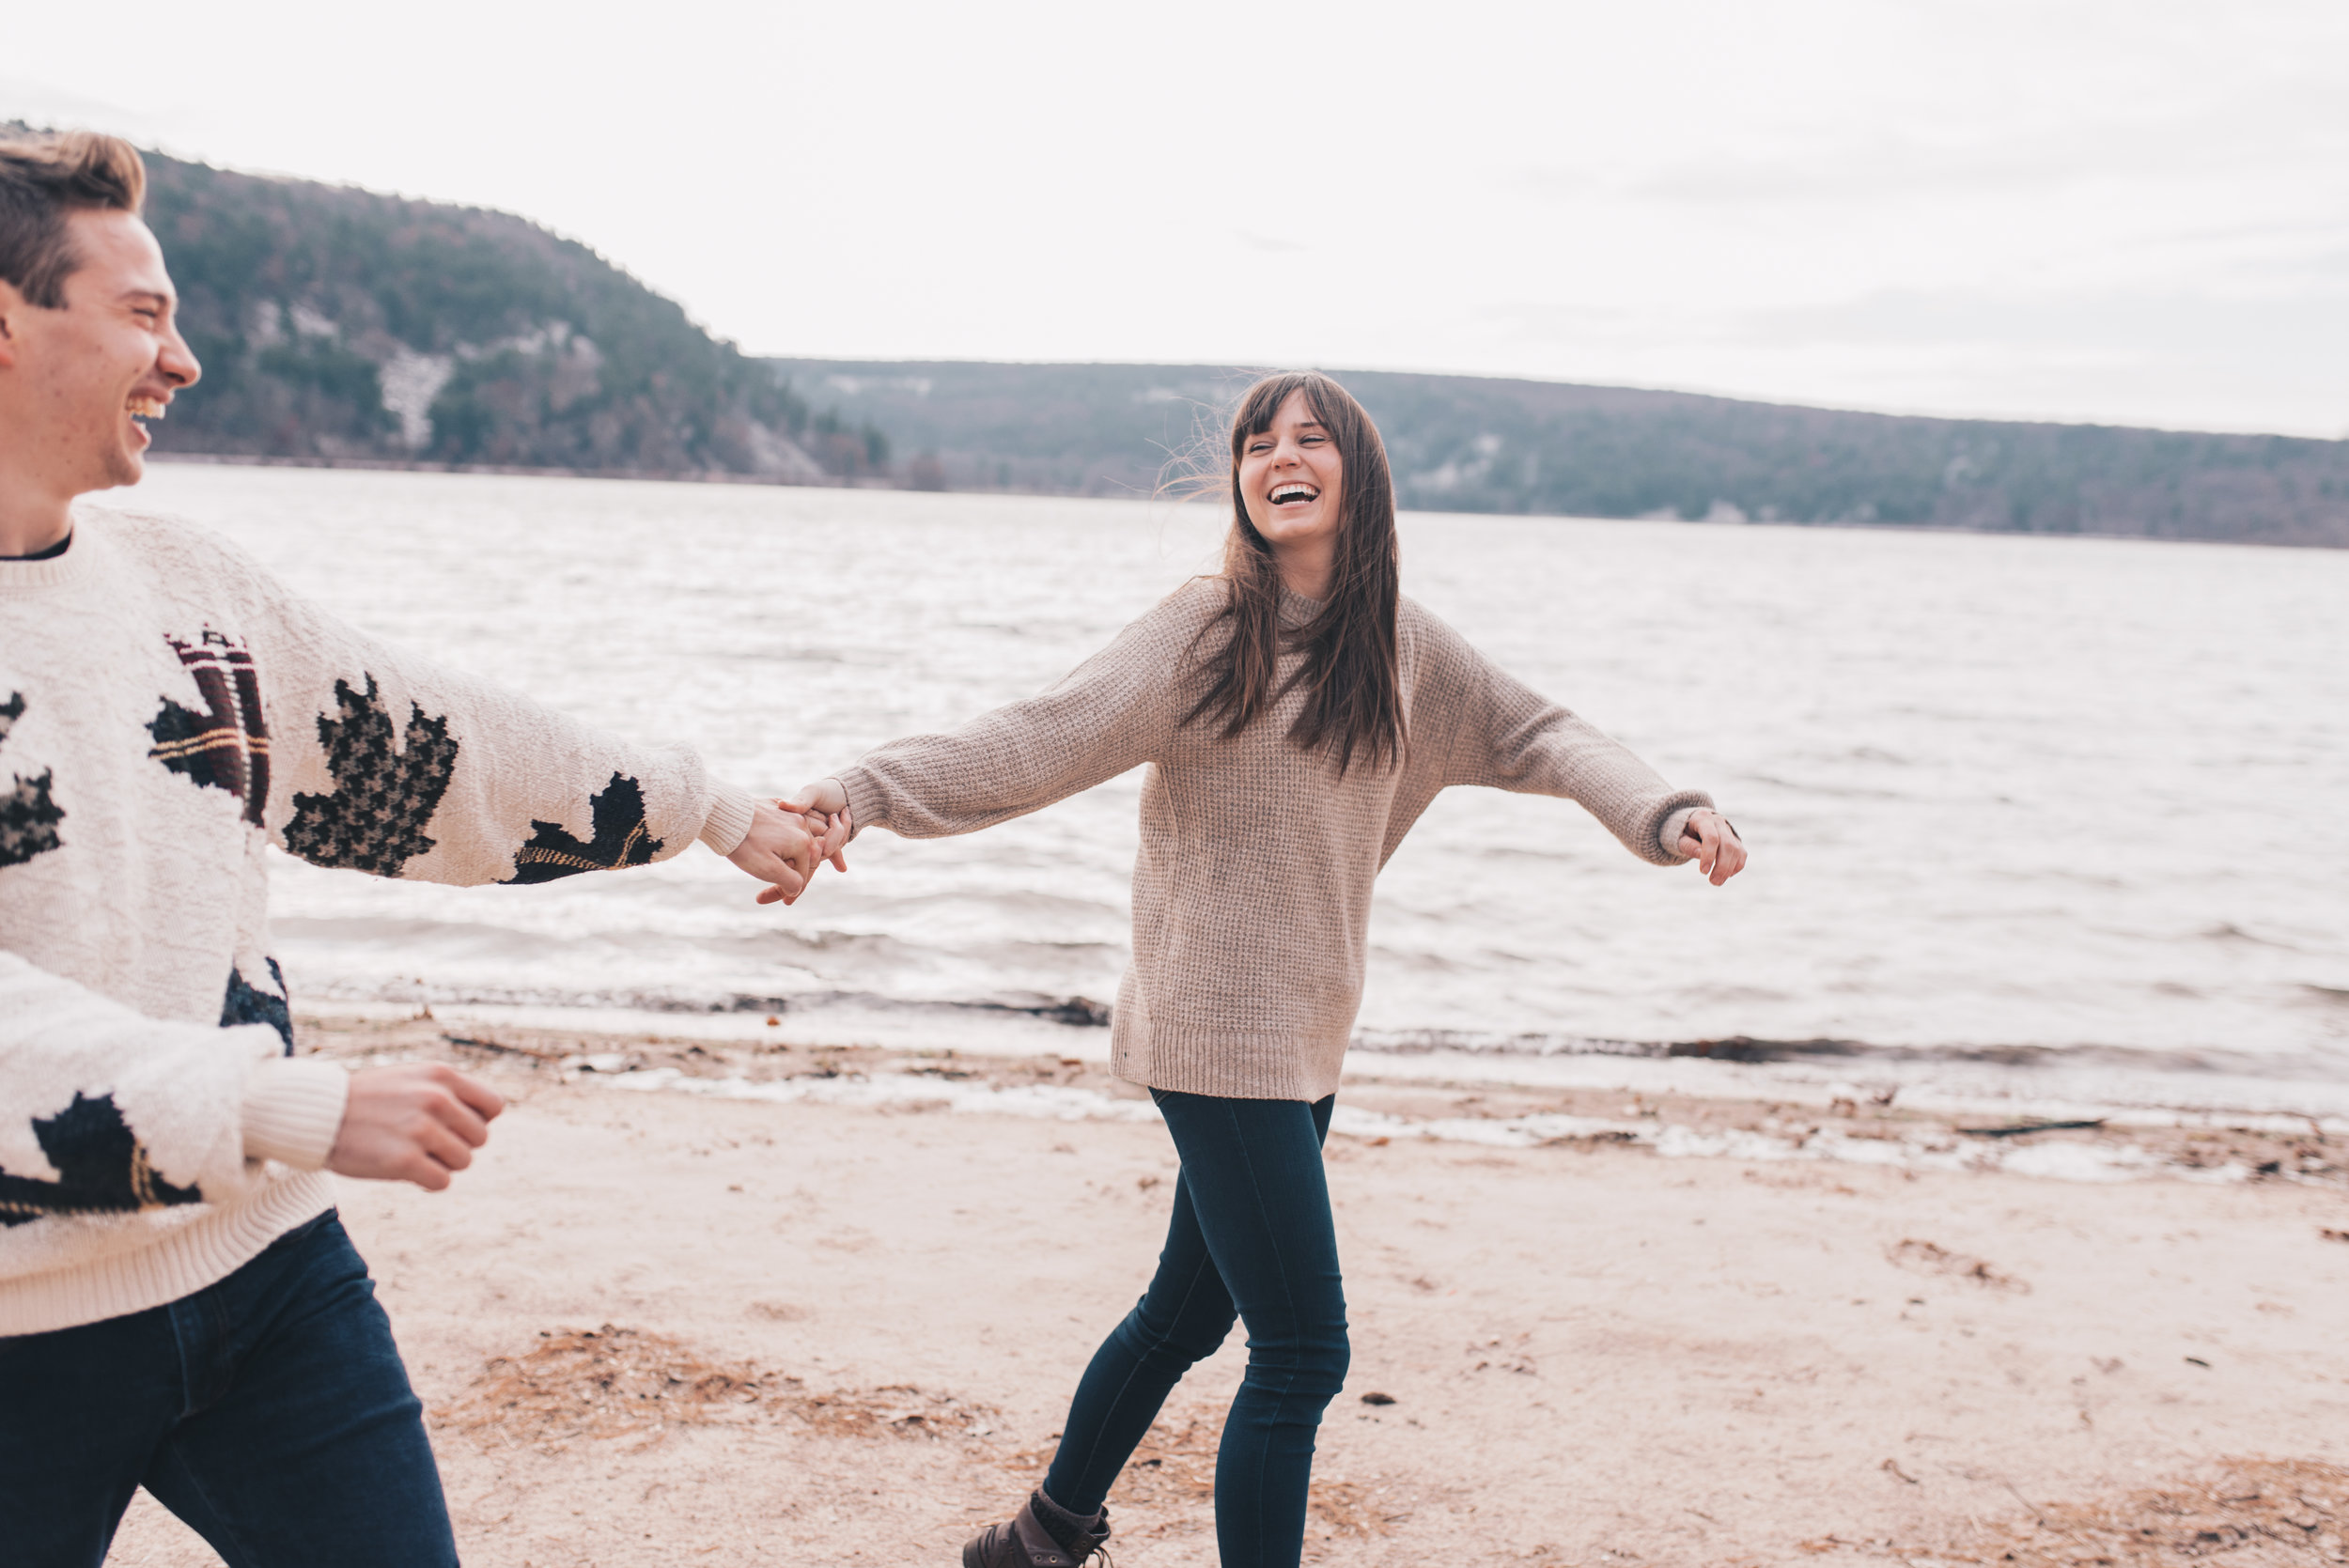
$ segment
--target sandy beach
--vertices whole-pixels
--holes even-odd
[[[1355,1342],[1352,1375],[1322,1431],[1308,1560],[1369,1564],[1448,1559],[1533,1564],[2349,1562],[2349,1184],[2340,1132],[2087,1128],[2003,1137],[2001,1144],[2127,1146],[2152,1173],[2103,1182],[1845,1160],[1674,1157],[1610,1126],[1629,1116],[1715,1138],[1829,1116],[1844,1139],[1918,1137],[1917,1114],[1890,1105],[1796,1106],[1364,1079],[1341,1096],[1394,1131],[1337,1133],[1329,1149]],[[375,1271],[430,1417],[466,1561],[486,1568],[692,1563],[949,1563],[969,1529],[1007,1511],[1038,1477],[1077,1372],[1147,1278],[1175,1165],[1136,1094],[1075,1058],[995,1059],[482,1029],[428,1020],[304,1023],[304,1045],[354,1062],[437,1055],[485,1074],[513,1099],[485,1157],[446,1194],[346,1182],[342,1214]],[[1217,1420],[1245,1356],[1237,1340],[1182,1388],[1111,1503],[1125,1568],[1214,1562],[1208,1488]],[[217,1560],[142,1493],[108,1561],[159,1568]],[[1558,1130],[1541,1141],[1410,1136],[1432,1119]],[[930,1079],[936,1097],[786,1097],[786,1090]],[[772,1099],[692,1092],[695,1084],[767,1085]]]

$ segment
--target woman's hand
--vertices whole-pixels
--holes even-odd
[[[1681,853],[1695,860],[1701,872],[1718,888],[1744,868],[1749,859],[1748,851],[1733,827],[1716,811],[1701,808],[1690,815],[1677,846]]]
[[[780,801],[773,804],[754,803],[752,825],[740,844],[726,858],[739,868],[769,885],[757,894],[758,903],[794,902],[814,876],[821,859],[818,834],[810,829],[800,808]]]

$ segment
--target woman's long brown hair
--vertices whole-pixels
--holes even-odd
[[[1210,721],[1226,739],[1237,736],[1300,683],[1309,694],[1287,737],[1301,749],[1333,753],[1342,777],[1358,756],[1379,769],[1393,766],[1408,744],[1400,691],[1397,643],[1398,553],[1391,469],[1377,427],[1355,398],[1327,376],[1306,372],[1268,376],[1249,388],[1234,414],[1230,434],[1230,490],[1235,518],[1225,544],[1226,606],[1202,633],[1202,644],[1221,626],[1227,633],[1201,660],[1206,689],[1183,722]],[[1341,460],[1340,520],[1329,589],[1318,613],[1299,628],[1283,630],[1279,618],[1282,583],[1271,546],[1251,521],[1238,474],[1246,441],[1266,431],[1287,398],[1299,393],[1335,444]],[[1286,680],[1274,684],[1283,644],[1301,646],[1305,656]]]

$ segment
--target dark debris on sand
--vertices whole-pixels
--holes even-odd
[[[518,1445],[556,1452],[574,1440],[629,1439],[639,1448],[661,1442],[677,1428],[788,1419],[823,1436],[913,1438],[983,1436],[991,1430],[992,1411],[906,1384],[850,1390],[813,1390],[797,1378],[763,1370],[751,1363],[715,1361],[665,1335],[606,1324],[593,1330],[542,1330],[538,1343],[517,1356],[492,1358],[461,1394],[429,1413],[435,1429],[472,1436],[485,1446]]]

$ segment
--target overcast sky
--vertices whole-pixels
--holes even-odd
[[[96,21],[86,8],[0,0],[0,116],[108,128],[209,162],[513,210],[587,242],[754,352],[847,357],[1149,360],[1449,370],[1694,389],[1837,406],[2349,435],[2349,5],[2340,0],[1738,0],[1735,3],[1088,4],[503,4],[493,0],[334,7],[228,0]]]

